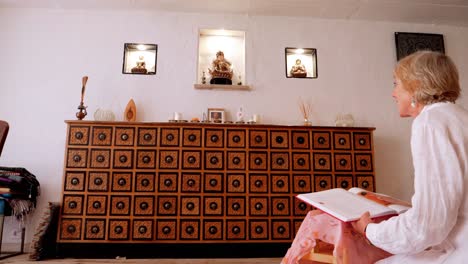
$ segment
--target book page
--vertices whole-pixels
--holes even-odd
[[[384,194],[367,191],[363,189],[357,187],[353,187],[348,190],[348,191],[374,201],[380,204],[393,208],[389,205],[394,205],[393,207],[398,209],[397,211],[401,212],[405,211],[410,208],[411,208],[411,204],[405,201],[398,199],[392,197]]]
[[[299,194],[297,197],[315,207],[345,222],[358,220],[364,212],[369,211],[372,218],[393,214],[397,215],[396,211],[388,207],[375,202],[340,188],[337,188],[329,190],[304,194]]]

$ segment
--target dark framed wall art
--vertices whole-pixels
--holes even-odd
[[[125,43],[124,48],[124,52],[122,74],[133,74],[154,75],[156,74],[157,58],[157,44],[127,43]]]
[[[397,61],[408,55],[416,51],[423,50],[430,50],[445,53],[444,39],[442,34],[420,33],[399,32],[395,32],[395,39],[396,47]]]
[[[317,78],[317,50],[313,48],[296,48],[287,47],[285,50],[285,60],[286,78]]]

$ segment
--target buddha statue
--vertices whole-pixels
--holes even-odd
[[[305,67],[302,63],[300,59],[296,59],[295,65],[293,65],[290,71],[290,75],[291,73],[292,77],[299,78],[303,78],[307,76],[306,68]]]
[[[221,50],[216,53],[216,58],[212,63],[212,69],[208,69],[208,71],[211,76],[210,84],[232,84],[232,81],[233,71],[231,68],[231,63],[227,60],[224,58],[224,54]]]
[[[131,72],[134,73],[142,73],[146,74],[147,73],[146,64],[145,60],[143,55],[140,55],[139,58],[136,63],[136,66],[131,69]]]

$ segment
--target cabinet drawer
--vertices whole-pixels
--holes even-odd
[[[201,151],[185,151],[184,149],[182,156],[182,168],[185,169],[194,169],[198,170],[201,169],[202,164],[201,157]]]
[[[153,196],[135,196],[134,199],[135,200],[133,214],[135,216],[153,216],[154,214],[155,202],[154,204],[155,197]]]
[[[200,216],[200,197],[190,197],[184,196],[180,198],[181,200],[180,216]]]
[[[265,130],[250,130],[249,133],[249,147],[252,148],[267,148],[268,142],[267,131]]]
[[[111,196],[110,205],[110,215],[130,215],[131,205],[131,197],[129,196]]]
[[[106,220],[104,219],[86,219],[85,222],[85,239],[94,240],[104,240],[105,238],[106,230]]]
[[[352,154],[350,153],[334,153],[334,163],[335,171],[347,171],[351,172],[353,170]]]
[[[178,169],[178,151],[161,150],[160,153],[159,164],[159,168],[162,169]]]
[[[268,216],[268,197],[249,197],[249,215],[252,216]]]
[[[308,131],[292,131],[292,148],[295,149],[309,149],[310,147],[310,136]]]
[[[272,152],[271,155],[271,167],[270,165],[271,170],[289,170],[289,153],[285,152]]]
[[[200,129],[193,129],[183,128],[183,139],[182,143],[184,147],[201,147],[202,138],[201,136],[202,130]]]
[[[227,154],[227,169],[230,170],[245,170],[246,166],[246,153],[244,152],[234,152],[228,151]]]
[[[87,160],[88,150],[86,149],[68,149],[67,154],[67,168],[86,168],[87,166]]]
[[[90,128],[87,126],[70,126],[69,137],[68,144],[71,145],[88,145],[89,143],[89,132]]]
[[[285,174],[281,174],[277,175],[271,175],[271,193],[289,193],[289,175]]]
[[[65,175],[65,183],[64,190],[67,191],[84,191],[85,181],[85,172],[75,172],[67,171]]]
[[[223,163],[224,159],[224,153],[220,151],[206,151],[205,154],[205,169],[214,170],[220,170],[224,169]]]
[[[148,150],[138,150],[137,153],[137,159],[136,163],[137,169],[152,169],[156,168],[156,151]]]
[[[352,175],[336,175],[335,178],[335,182],[336,180],[335,186],[338,188],[348,189],[352,187],[353,185],[353,179]]]
[[[246,131],[244,130],[228,130],[227,133],[227,144],[228,148],[245,148],[246,144]]]
[[[330,175],[314,175],[314,191],[316,192],[324,190],[332,189],[333,188],[332,181],[332,176]]]
[[[368,151],[372,150],[371,139],[371,135],[370,133],[362,132],[355,132],[353,133],[354,141],[354,149],[357,150],[368,150]]]
[[[241,197],[227,196],[226,199],[226,215],[229,216],[245,216],[246,214],[246,197]]]
[[[308,153],[292,153],[293,166],[293,170],[298,171],[302,170],[306,171],[310,171],[310,159],[311,161],[310,154]]]
[[[356,154],[354,155],[355,161],[355,165],[356,171],[364,171],[369,172],[373,171],[372,162],[372,158],[371,154]]]
[[[205,132],[205,147],[210,148],[220,148],[224,147],[224,130],[218,129],[206,129]]]
[[[293,198],[293,205],[294,203],[293,210],[293,215],[296,216],[305,216],[312,208],[311,206],[301,200],[297,199],[298,198]]]
[[[175,220],[167,219],[157,219],[156,222],[156,239],[159,240],[176,240],[177,228],[177,221]]]
[[[289,135],[288,131],[271,131],[270,134],[270,147],[273,148],[289,148]]]
[[[267,193],[268,191],[268,175],[266,174],[250,174],[249,177],[250,178],[249,185],[249,192],[252,193]]]
[[[178,128],[162,128],[161,130],[161,134],[160,145],[163,146],[178,146],[179,144],[179,137],[180,137]]]
[[[138,146],[156,146],[157,140],[157,128],[138,128]]]
[[[223,222],[219,220],[204,220],[203,223],[204,228],[203,237],[204,240],[222,240],[223,238]]]
[[[182,183],[181,188],[182,192],[187,193],[200,193],[201,191],[201,174],[199,173],[182,173]]]
[[[119,150],[114,150],[113,157],[113,167],[117,169],[132,169],[133,167],[133,150],[125,150],[121,149]]]
[[[175,196],[158,196],[158,206],[157,211],[158,215],[173,216],[177,215],[177,197]]]
[[[159,174],[159,178],[158,191],[161,192],[177,192],[178,188],[178,174],[176,173],[161,173]]]
[[[80,240],[81,238],[82,220],[80,219],[63,218],[61,219],[60,228],[60,239],[65,240]]]
[[[311,179],[311,175],[305,174],[307,175],[303,175],[295,174],[297,175],[293,175],[293,192],[296,193],[307,193],[312,192],[312,186]]]
[[[107,209],[107,196],[101,195],[88,195],[87,198],[86,215],[106,215]]]
[[[267,152],[250,152],[249,155],[249,169],[252,170],[267,170],[268,162],[267,156]]]
[[[101,168],[103,169],[110,168],[110,150],[94,149],[91,150],[91,154],[90,167],[93,168]]]
[[[331,153],[314,153],[313,156],[313,160],[314,170],[317,171],[331,171]]]
[[[314,131],[312,132],[313,144],[313,149],[320,150],[329,150],[331,149],[330,132],[322,132]]]
[[[271,207],[270,211],[272,216],[289,216],[290,214],[290,197],[271,197]]]
[[[180,239],[183,240],[199,240],[200,238],[200,220],[196,219],[192,219],[194,220],[181,220],[180,223]]]
[[[83,196],[81,195],[64,195],[63,198],[63,212],[62,210],[63,215],[82,215],[83,213]]]
[[[227,177],[227,192],[230,193],[245,193],[246,191],[246,179],[245,174],[228,174]]]
[[[111,189],[112,191],[125,192],[130,192],[132,189],[132,173],[130,172],[115,172],[113,173]]]
[[[204,197],[204,210],[203,215],[210,216],[215,216],[213,215],[222,216],[223,212],[223,197],[218,197],[212,196],[214,197]]]
[[[268,235],[269,233],[268,220],[249,220],[249,224],[250,228],[249,238],[253,240],[266,240],[270,237]]]
[[[128,240],[129,238],[129,220],[123,219],[118,219],[112,220],[113,219],[109,220],[109,228],[108,232],[109,236],[109,240]]]
[[[92,132],[92,145],[95,146],[111,146],[112,142],[112,127],[93,127]]]
[[[351,142],[351,133],[349,132],[334,132],[333,135],[334,149],[337,150],[351,150],[352,143]]]
[[[291,222],[288,220],[272,220],[272,239],[275,240],[287,240],[291,239]]]
[[[227,220],[226,223],[226,239],[229,240],[245,240],[246,238],[246,221],[244,220]]]
[[[109,173],[107,172],[89,172],[88,189],[88,191],[94,192],[93,191],[99,192],[97,191],[103,192],[107,192],[109,189]]]
[[[370,191],[376,192],[375,191],[374,177],[371,175],[356,175],[357,186],[360,188]]]
[[[219,193],[224,191],[223,185],[224,174],[220,173],[204,173],[204,192],[211,193]]]
[[[153,220],[133,220],[133,226],[132,231],[133,229],[132,239],[135,240],[152,240],[153,238],[153,227],[154,225]]]
[[[135,191],[138,192],[153,192],[155,189],[155,173],[141,173],[137,172],[136,174],[135,183]]]
[[[115,130],[115,146],[133,146],[134,144],[135,133],[135,129],[130,127],[117,127]]]

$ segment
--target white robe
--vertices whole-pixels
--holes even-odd
[[[398,216],[378,224],[369,224],[366,230],[366,236],[372,244],[396,255],[389,258],[376,262],[380,263],[448,263],[452,264],[468,263],[468,204],[467,200],[468,192],[468,111],[455,104],[449,103],[437,103],[426,106],[414,120],[412,126],[411,145],[415,178],[414,183],[415,191],[411,201],[413,208]]]

